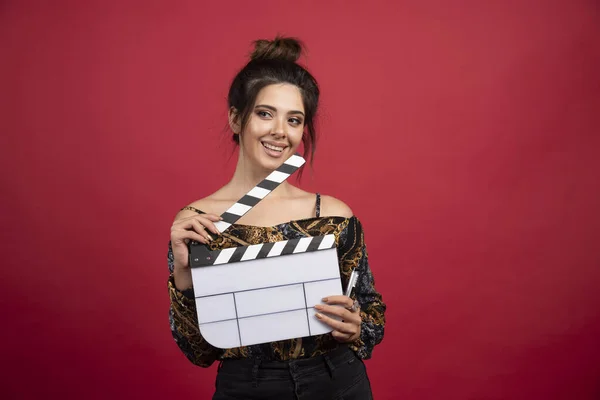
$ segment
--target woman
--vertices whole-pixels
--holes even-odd
[[[368,399],[372,398],[369,380],[362,360],[370,358],[374,346],[383,340],[385,305],[380,294],[375,290],[373,277],[369,267],[361,224],[346,204],[332,197],[309,193],[284,182],[221,235],[214,225],[222,213],[297,151],[302,142],[306,159],[314,155],[316,134],[314,120],[318,105],[319,91],[316,81],[307,70],[296,63],[302,51],[301,43],[292,38],[277,38],[273,41],[258,40],[249,62],[233,80],[229,93],[229,122],[235,143],[239,144],[239,156],[233,178],[218,191],[185,207],[178,213],[172,226],[168,257],[170,274],[168,284],[171,303],[170,324],[176,343],[192,363],[206,368],[219,360],[215,399]],[[188,242],[193,240],[217,249],[327,234],[335,234],[343,288],[347,285],[350,274],[354,268],[359,274],[354,293],[359,307],[353,306],[355,300],[345,296],[329,296],[317,309],[319,318],[333,329],[329,334],[223,350],[212,346],[204,340],[199,331],[188,258]]]

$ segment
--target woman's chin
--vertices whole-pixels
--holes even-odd
[[[260,164],[262,168],[266,170],[271,171],[275,170],[281,166],[284,160],[282,159],[280,160],[276,159],[274,159],[269,160],[261,160]]]
[[[281,166],[286,159],[290,157],[285,154],[288,152],[284,152],[276,157],[271,156],[267,154],[262,154],[259,158],[260,165],[267,169],[274,170]]]

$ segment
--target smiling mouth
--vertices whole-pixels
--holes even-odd
[[[284,147],[280,147],[276,146],[263,142],[261,142],[264,147],[270,150],[276,151],[278,152],[282,152],[284,149]]]

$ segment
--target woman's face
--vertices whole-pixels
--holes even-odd
[[[264,87],[259,93],[245,129],[240,136],[241,155],[261,169],[273,170],[277,168],[287,159],[295,153],[302,139],[305,119],[304,108],[300,91],[295,85],[287,84],[275,84]]]

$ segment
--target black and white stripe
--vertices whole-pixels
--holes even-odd
[[[323,235],[325,236],[307,237],[299,238],[283,241],[244,246],[235,247],[219,250],[210,251],[204,246],[193,246],[191,250],[190,264],[191,268],[206,266],[225,264],[295,254],[330,249],[335,247],[335,234]]]
[[[215,223],[216,228],[222,233],[237,221],[261,200],[269,194],[305,163],[305,159],[297,153],[288,159],[278,168],[257,185],[233,205],[225,212],[221,216],[223,220]]]

